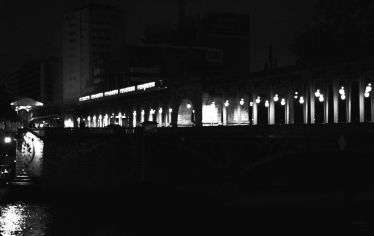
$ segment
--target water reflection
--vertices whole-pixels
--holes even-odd
[[[6,236],[17,235],[24,235],[25,233],[28,235],[46,235],[48,219],[48,215],[45,207],[38,205],[25,204],[25,203],[20,202],[18,203],[13,203],[2,205],[0,205],[0,235]]]

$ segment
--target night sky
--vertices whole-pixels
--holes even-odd
[[[0,39],[0,75],[6,74],[32,59],[39,59],[49,55],[60,56],[62,23],[63,13],[88,3],[90,0],[66,0],[62,1],[40,0],[0,0],[0,27],[2,31]],[[187,6],[192,14],[207,10],[251,13],[251,34],[252,46],[251,61],[252,71],[261,70],[267,57],[267,47],[272,44],[274,48],[274,54],[277,58],[279,66],[291,64],[295,61],[290,50],[290,46],[297,33],[303,29],[312,22],[313,14],[313,8],[315,0],[251,0],[210,0],[200,1],[194,0],[188,2]],[[148,0],[132,0],[126,1],[110,0],[106,2],[125,10],[126,14],[127,40],[130,43],[140,42],[143,36],[144,27],[153,23],[167,23],[175,24],[177,17],[177,0],[154,1]]]

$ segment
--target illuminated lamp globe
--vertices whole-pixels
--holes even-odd
[[[276,94],[273,99],[276,103],[279,99],[278,95]]]
[[[299,102],[301,104],[305,103],[304,102],[304,99],[301,95]]]
[[[229,101],[227,99],[224,104],[225,107],[228,107],[229,105]]]
[[[367,99],[370,95],[369,92],[365,92],[364,95]]]
[[[345,100],[346,98],[345,94],[342,94],[341,97],[342,100]]]
[[[267,99],[265,102],[265,107],[269,107],[269,101]]]
[[[320,97],[321,95],[320,90],[318,88],[317,91],[315,93],[315,97]]]
[[[281,104],[283,107],[286,103],[284,98],[282,98],[281,100]]]
[[[9,144],[7,143],[11,143],[12,139],[9,137],[5,137],[4,139],[4,143]]]
[[[253,102],[250,102],[250,106],[253,107]]]
[[[345,91],[343,85],[339,91],[340,96],[341,95],[345,94]]]
[[[188,110],[189,109],[191,108],[191,104],[188,103],[186,106]]]
[[[324,96],[321,94],[320,93],[319,100],[321,102],[325,101],[324,100]]]
[[[240,105],[243,106],[244,105],[244,101],[243,97],[240,101]]]
[[[163,109],[161,108],[159,108],[159,113],[162,113],[163,111]]]
[[[371,86],[367,86],[365,91],[367,92],[371,92],[372,91],[372,87]]]
[[[172,112],[172,108],[169,108],[169,112],[171,113]]]
[[[256,101],[256,102],[258,105],[261,101],[260,97],[257,97],[255,101]]]

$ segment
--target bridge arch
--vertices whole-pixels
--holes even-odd
[[[180,103],[179,102],[177,117],[177,126],[180,127],[190,127],[195,125],[195,114],[194,107],[195,107],[191,99],[185,98],[186,99],[182,99]]]

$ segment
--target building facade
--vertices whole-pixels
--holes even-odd
[[[104,75],[109,68],[106,65],[117,58],[125,58],[124,52],[125,36],[124,15],[121,11],[108,6],[98,5],[91,5],[74,10],[66,14],[63,21],[63,99],[64,103],[68,103],[73,102],[84,93],[91,93],[104,87]]]
[[[264,72],[252,73],[249,78],[228,82],[212,83],[208,81],[200,81],[186,82],[167,87],[159,81],[91,95],[80,99],[80,103],[75,112],[73,119],[77,119],[76,125],[83,120],[88,127],[103,127],[112,124],[128,127],[140,126],[144,121],[156,121],[160,127],[224,126],[231,125],[274,125],[347,123],[374,122],[374,97],[372,93],[372,87],[374,82],[372,64],[368,63],[353,63],[301,69],[295,67],[283,68]]]
[[[62,73],[61,72],[61,61],[59,58],[51,57],[46,59],[29,63],[24,65],[19,69],[10,74],[4,79],[4,83],[12,101],[25,97],[31,98],[44,104],[49,105],[56,105],[60,103],[62,99],[61,82]]]

